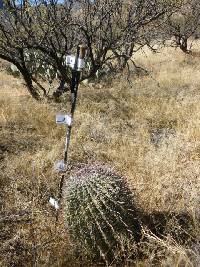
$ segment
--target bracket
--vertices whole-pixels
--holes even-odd
[[[59,124],[65,124],[69,126],[73,125],[72,124],[72,119],[71,115],[59,114],[57,114],[56,117],[56,123]]]
[[[54,170],[60,172],[65,172],[67,169],[67,167],[65,163],[64,164],[64,160],[62,160],[57,162],[56,162],[54,166]]]

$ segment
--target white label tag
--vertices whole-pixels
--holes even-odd
[[[54,166],[54,170],[60,172],[66,171],[67,167],[65,163],[64,164],[64,160],[63,160],[56,162]]]
[[[66,58],[66,64],[72,68],[73,69],[74,69],[76,57],[72,55],[68,55]],[[77,67],[77,68],[79,71],[83,69],[85,66],[85,60],[83,59],[78,58]]]
[[[71,56],[69,54],[66,58],[66,64],[70,66],[72,68],[74,68],[75,62],[75,56]]]
[[[72,119],[70,115],[58,114],[56,116],[56,123],[59,124],[65,124],[69,126],[73,125],[72,124]]]
[[[58,200],[57,202],[54,198],[50,197],[49,202],[51,205],[52,206],[57,210],[59,209]]]
[[[78,59],[78,70],[80,70],[84,68],[85,67],[85,63],[84,59]]]

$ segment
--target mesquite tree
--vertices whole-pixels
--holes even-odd
[[[164,31],[168,37],[169,38],[174,37],[174,39],[173,44],[174,44],[178,47],[185,53],[189,53],[188,40],[191,37],[196,37],[199,31],[200,25],[200,4],[199,0],[192,0],[190,1],[186,0],[178,10],[167,18],[167,20],[166,24],[164,28]]]
[[[17,66],[25,81],[28,89],[32,96],[37,99],[48,96],[48,87],[46,82],[54,80],[60,83],[57,92],[60,92],[67,88],[71,78],[71,73],[65,62],[66,55],[73,53],[78,43],[83,43],[87,46],[88,50],[86,69],[82,76],[82,79],[90,78],[99,75],[103,72],[110,72],[115,73],[124,69],[130,62],[133,54],[141,47],[147,43],[146,33],[146,29],[151,26],[164,15],[172,13],[177,4],[170,0],[136,0],[132,1],[114,0],[98,0],[94,1],[86,0],[66,1],[62,2],[55,0],[38,0],[19,2],[15,0],[7,0],[4,4],[4,8],[0,16],[0,58],[7,60]],[[148,37],[148,43],[151,41]]]

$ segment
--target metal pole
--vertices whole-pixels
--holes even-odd
[[[78,60],[80,59],[84,59],[86,50],[84,46],[79,45],[77,48],[77,50],[74,67],[72,70],[72,77],[70,89],[71,91],[71,111],[70,113],[71,119],[73,122],[74,112],[75,112],[77,99],[78,87],[80,80],[80,71],[78,68]],[[71,138],[72,124],[71,124],[67,126],[66,140],[64,152],[64,162],[65,170],[67,169],[68,159],[68,155],[70,142]],[[66,174],[62,173],[60,181],[59,188],[58,200],[59,206],[62,198],[62,194],[64,182],[65,175]],[[58,220],[59,213],[57,210],[56,221]]]

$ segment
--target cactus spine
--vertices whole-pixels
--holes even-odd
[[[139,241],[141,233],[141,229],[137,217],[137,212],[135,204],[134,205],[132,194],[127,185],[126,181],[120,176],[107,167],[93,164],[95,165],[86,165],[72,174],[65,187],[64,194],[64,214],[67,227],[69,233],[76,246],[80,248],[96,260],[102,260],[108,264],[110,264],[119,254],[126,253],[127,247],[127,242],[134,241]]]

